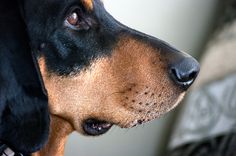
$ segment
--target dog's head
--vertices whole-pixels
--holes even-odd
[[[196,60],[172,47],[163,41],[136,31],[121,24],[108,14],[104,8],[103,3],[99,0],[39,0],[35,1],[27,0],[23,1],[22,5],[24,12],[24,17],[26,22],[34,53],[38,58],[38,62],[43,79],[45,87],[48,93],[51,113],[65,119],[72,124],[75,129],[80,132],[91,135],[97,135],[105,133],[113,124],[126,128],[132,127],[159,117],[174,108],[184,96],[185,92],[194,81],[199,71],[199,66]]]

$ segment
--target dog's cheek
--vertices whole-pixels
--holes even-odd
[[[106,76],[106,78],[104,78],[104,60],[94,61],[97,62],[92,64],[91,70],[89,69],[80,71],[78,74],[71,76],[58,76],[54,73],[49,73],[46,65],[45,58],[41,57],[38,62],[43,79],[45,87],[48,93],[50,112],[55,115],[57,115],[72,122],[72,123],[76,123],[77,130],[85,118],[96,117],[101,118],[103,110],[105,107],[105,101],[108,91],[112,91],[112,83],[107,87],[107,82],[105,79],[110,79],[107,81],[112,82],[113,81]]]

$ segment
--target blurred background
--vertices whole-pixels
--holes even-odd
[[[117,20],[130,27],[154,36],[166,41],[175,47],[192,55],[198,58],[202,54],[203,48],[209,36],[212,32],[217,16],[221,8],[220,0],[142,0],[104,0],[105,6],[109,13],[113,15]],[[66,148],[65,155],[68,156],[161,156],[165,150],[172,130],[175,119],[176,113],[180,107],[178,109],[157,120],[151,122],[142,126],[127,130],[128,129],[121,129],[117,127],[112,128],[109,133],[97,138],[86,137],[79,135],[81,134],[74,133],[70,136]]]

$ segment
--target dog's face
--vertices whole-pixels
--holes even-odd
[[[101,1],[97,0],[41,0],[35,1],[25,0],[23,5],[25,12],[25,18],[34,51],[38,57],[38,62],[40,69],[48,95],[50,108],[51,113],[65,119],[72,124],[77,131],[90,135],[97,135],[102,134],[109,130],[113,124],[126,128],[132,127],[159,117],[176,106],[184,96],[186,90],[192,83],[196,77],[199,71],[199,65],[194,59],[187,55],[180,52],[164,42],[131,29],[121,24],[106,12]]]

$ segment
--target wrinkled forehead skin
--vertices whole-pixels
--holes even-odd
[[[22,0],[22,5],[25,19],[33,50],[38,59],[38,62],[43,79],[45,87],[48,93],[50,109],[52,114],[62,117],[72,124],[77,131],[83,132],[81,125],[86,119],[93,118],[113,123],[125,128],[134,126],[161,116],[163,114],[174,108],[184,96],[185,90],[174,83],[169,77],[168,66],[174,62],[180,60],[186,56],[166,43],[160,40],[129,28],[116,21],[111,15],[107,13],[101,1],[97,0],[28,0]],[[64,21],[68,13],[73,7],[78,7],[82,8],[85,18],[90,19],[93,23],[89,30],[77,31],[69,29],[64,25]]]

